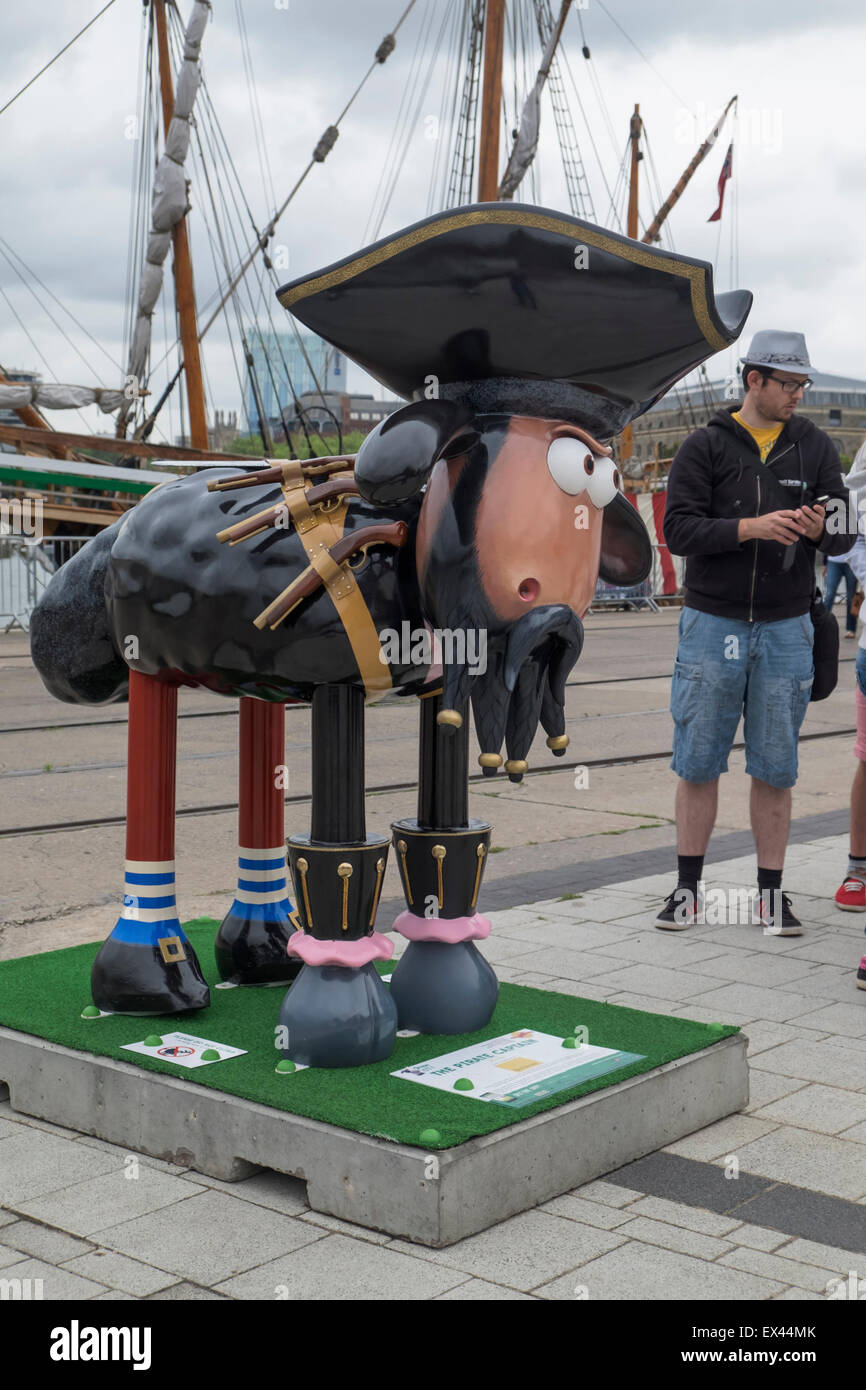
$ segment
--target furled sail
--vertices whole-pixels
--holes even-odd
[[[560,15],[549,36],[535,83],[525,102],[521,115],[520,126],[516,136],[510,157],[502,178],[498,192],[498,201],[511,200],[534,159],[538,144],[540,125],[540,100],[572,0],[563,0]]]
[[[52,383],[18,383],[0,385],[0,407],[16,409],[29,406],[44,409],[70,409],[96,404],[103,413],[110,414],[123,405],[125,400],[123,391]]]
[[[139,388],[144,381],[151,341],[151,319],[162,287],[163,267],[171,241],[171,229],[185,216],[189,208],[184,167],[190,141],[190,121],[201,77],[199,62],[202,37],[211,12],[210,0],[195,0],[191,17],[185,33],[183,59],[177,78],[173,115],[166,138],[164,151],[154,174],[151,229],[140,280],[136,322],[132,333],[126,378]],[[124,400],[118,423],[121,428],[132,408],[132,399]]]

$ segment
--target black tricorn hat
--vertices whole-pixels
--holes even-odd
[[[686,373],[737,339],[751,307],[751,292],[735,291],[714,297],[710,264],[652,247],[556,211],[520,204],[486,203],[445,211],[396,233],[320,271],[287,284],[277,292],[281,304],[307,326],[348,355],[393,393],[411,399],[426,394],[463,402],[479,413],[504,413],[570,420],[607,440],[647,409]]]

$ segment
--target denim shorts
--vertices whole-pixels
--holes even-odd
[[[728,769],[728,757],[743,715],[747,774],[780,789],[792,787],[797,780],[797,737],[808,707],[813,677],[813,630],[810,614],[778,621],[750,623],[712,615],[687,607],[682,611],[670,706],[675,726],[671,767],[684,781],[710,782]]]

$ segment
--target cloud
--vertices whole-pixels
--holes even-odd
[[[646,122],[650,155],[641,166],[643,218],[646,224],[730,95],[739,93],[740,126],[722,229],[705,221],[717,203],[716,183],[729,136],[726,129],[670,217],[676,250],[717,263],[717,287],[730,288],[733,275],[757,296],[747,335],[759,326],[795,326],[806,332],[813,358],[825,370],[866,377],[856,305],[865,301],[866,263],[859,231],[866,217],[858,127],[864,26],[846,0],[792,0],[783,9],[746,0],[648,5],[645,0],[610,0],[607,7],[647,57],[629,44],[597,0],[584,9],[573,7],[566,31],[566,51],[586,117],[566,81],[598,223],[615,225],[610,202],[635,100]],[[4,218],[0,232],[113,355],[121,359],[132,179],[140,146],[126,138],[126,120],[136,111],[143,10],[123,1],[115,5],[0,118],[4,160]],[[382,221],[382,236],[427,215],[434,171],[440,188],[449,163],[445,142],[458,93],[459,17],[465,0],[417,0],[386,65],[376,67],[341,127],[336,146],[324,164],[314,166],[279,226],[274,241],[288,250],[281,282],[329,264],[362,246],[401,110],[413,115],[405,130],[405,161]],[[370,65],[377,46],[406,6],[403,0],[290,0],[286,10],[267,0],[242,3],[274,192],[281,201],[307,164],[316,141],[342,108]],[[272,212],[270,191],[263,183],[233,0],[216,0],[202,46],[206,82],[257,226]],[[0,104],[93,15],[92,0],[56,0],[47,12],[4,6],[0,23],[5,78]],[[90,382],[88,369],[0,259],[0,283],[38,343],[58,380]],[[568,207],[553,123],[546,107],[537,164],[518,197],[553,207]],[[238,409],[241,392],[225,327],[219,321],[204,340],[210,408]],[[200,306],[215,290],[207,189],[194,180],[189,223]],[[32,346],[1,303],[0,363],[39,366]],[[109,363],[51,306],[107,385],[117,384]],[[163,321],[174,331],[171,300],[154,315],[155,361],[164,354]],[[243,209],[229,259],[251,242],[252,228]],[[278,327],[286,318],[268,286],[264,298]],[[509,123],[513,120],[514,94],[510,68],[505,83]],[[215,197],[228,196],[229,181],[223,172],[214,177]],[[720,354],[709,365],[710,375],[725,373],[729,354]],[[533,42],[527,50],[526,71],[531,81],[539,51]],[[373,389],[358,368],[348,378],[353,389]],[[581,57],[580,19],[592,50],[590,65]],[[80,427],[79,419],[57,413],[51,419],[61,428]],[[166,437],[179,428],[175,405],[165,419]],[[253,308],[245,291],[240,312],[247,323]],[[106,429],[106,418],[85,412],[95,428]],[[439,141],[430,138],[430,117],[440,122]],[[151,383],[156,393],[166,378],[162,368]]]

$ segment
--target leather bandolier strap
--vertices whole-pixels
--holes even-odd
[[[306,488],[309,480],[304,474],[299,460],[291,460],[282,465],[282,491],[293,523],[312,565],[320,576],[336,608],[351,646],[368,698],[379,697],[392,688],[389,666],[380,660],[381,646],[377,632],[365,600],[347,561],[337,565],[330,555],[330,549],[343,534],[343,525],[348,505],[345,499],[330,511],[312,510],[306,499]]]

